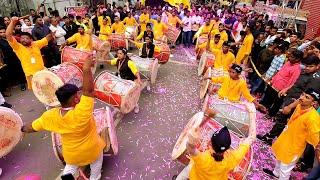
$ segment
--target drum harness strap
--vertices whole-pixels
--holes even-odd
[[[63,117],[61,110],[67,111],[72,110],[75,108],[73,107],[69,107],[65,108],[60,108],[59,112],[61,117]]]

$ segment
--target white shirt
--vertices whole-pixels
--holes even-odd
[[[192,27],[192,31],[198,31],[199,28],[202,20],[201,16],[197,16],[195,15],[191,17]]]
[[[186,16],[182,19],[183,29],[184,32],[191,31],[191,29],[192,21],[190,17],[186,17]]]
[[[61,27],[60,26],[56,26],[50,25],[49,29],[53,32],[55,32],[55,34],[57,45],[61,45],[65,43],[65,38],[64,36],[66,35],[66,31]]]

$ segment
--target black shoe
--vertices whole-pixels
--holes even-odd
[[[20,87],[21,91],[25,91],[26,89],[26,85],[25,84],[21,84]]]
[[[176,180],[177,176],[178,175],[174,175],[172,178],[172,180]]]
[[[100,69],[103,69],[104,67],[104,65],[102,64],[100,64]]]
[[[1,103],[1,106],[9,108],[12,108],[12,105],[6,102],[5,101],[2,105]]]
[[[257,135],[257,138],[270,146],[272,145],[272,141],[273,139],[268,137],[267,135]]]
[[[279,178],[275,175],[274,175],[273,171],[269,170],[270,169],[263,168],[263,172],[272,177]]]

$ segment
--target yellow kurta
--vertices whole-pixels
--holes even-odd
[[[98,19],[98,23],[100,27],[103,23],[103,16],[99,16]],[[111,26],[111,20],[109,16],[106,16],[107,20],[108,20],[107,25]]]
[[[234,62],[235,64],[235,57],[233,53],[229,51],[228,52],[227,54],[224,54],[222,50],[216,50],[212,51],[215,56],[214,67],[214,68],[218,69],[222,69],[221,68],[225,71],[228,71],[230,67]]]
[[[75,34],[69,38],[68,37],[67,42],[70,44],[76,42],[77,44],[76,48],[78,49],[85,50],[92,50],[92,39],[90,35],[85,33],[84,35],[79,34],[81,33],[77,33]]]
[[[212,38],[215,36],[213,35],[220,34],[220,40],[224,41],[222,42],[228,41],[228,35],[224,29],[221,33],[218,29],[212,30],[212,31],[211,35],[212,33]]]
[[[146,29],[146,24],[150,21],[150,17],[149,14],[141,14],[139,18],[139,23],[141,27],[141,32],[145,31]]]
[[[213,52],[215,50],[221,50],[223,45],[224,41],[221,40],[217,43],[214,42],[214,40],[210,40],[210,43],[209,47],[211,52]],[[207,44],[207,42],[201,44],[197,47],[201,49],[203,48],[206,48]]]
[[[137,24],[137,23],[134,17],[131,16],[130,18],[128,17],[127,17],[122,21],[124,25],[125,23],[125,26],[136,26]]]
[[[211,152],[207,151],[200,153],[196,156],[191,156],[191,170],[189,176],[190,180],[227,180],[229,172],[233,170],[243,159],[247,152],[248,152],[250,145],[246,144],[240,144],[240,146],[235,150],[230,150],[226,151],[224,155],[224,159],[221,161],[215,161],[215,159],[211,156]]]
[[[219,27],[220,22],[221,23],[220,19],[219,21],[211,20],[210,24],[213,25],[213,29],[218,29]]]
[[[317,111],[313,107],[309,109],[305,110],[301,110],[301,106],[299,103],[289,120],[286,127],[272,146],[272,149],[276,159],[286,164],[293,163],[294,159],[298,159],[303,153],[307,143],[311,144],[315,147],[319,143],[320,121],[320,117]]]
[[[253,43],[254,42],[254,38],[252,34],[251,33],[247,35],[245,36],[247,37],[245,37],[243,42],[237,54],[236,59],[236,63],[238,64],[247,63],[242,61],[246,61],[242,58],[244,58],[246,54],[247,55],[249,56],[251,52]]]
[[[111,27],[111,32],[113,33],[114,32],[118,34],[124,34],[125,32],[125,27],[123,23],[121,22],[117,22],[119,23],[113,23]]]
[[[177,23],[182,24],[182,22],[179,17],[175,16],[173,16],[170,14],[169,13],[168,20],[168,24],[171,26],[176,27],[176,25]]]
[[[165,32],[166,32],[168,28],[164,23],[160,22],[160,23],[155,20],[151,20],[151,21],[153,25],[154,31],[153,29],[154,35],[154,39],[161,39],[163,37],[164,33]]]
[[[105,147],[105,144],[97,132],[96,123],[94,119],[93,113],[94,105],[94,98],[85,96],[82,96],[80,102],[74,109],[69,111],[63,116],[60,115],[60,108],[54,108],[47,111],[39,118],[32,123],[33,129],[37,131],[45,130],[49,131],[54,132],[61,135],[62,149],[63,157],[67,164],[80,166],[84,166],[96,161],[103,152],[103,148]]]
[[[241,78],[238,80],[234,80],[229,77],[231,76],[225,76],[221,77],[215,77],[211,78],[211,81],[214,83],[219,83],[221,84],[221,88],[218,90],[218,94],[220,98],[225,98],[232,102],[238,102],[240,101],[240,97],[243,96],[247,101],[252,102],[254,101],[254,97],[250,94],[250,92],[248,88],[245,80]]]
[[[99,38],[100,40],[104,40],[104,41],[108,40],[108,37],[111,33],[111,29],[109,25],[102,25],[104,24],[100,25],[100,31]],[[101,34],[102,33],[104,34]],[[105,35],[106,34],[108,35]]]
[[[31,46],[27,47],[17,42],[15,38],[14,37],[12,41],[8,41],[9,44],[12,48],[16,54],[20,61],[24,72],[26,77],[34,75],[37,72],[44,69],[44,65],[40,49],[46,46],[47,46],[48,42],[46,37],[42,39],[37,41],[32,42]]]
[[[128,62],[128,66],[133,74],[136,75],[139,71],[135,64],[132,60],[129,60]],[[111,65],[116,65],[118,60],[118,58],[115,58],[111,60]]]
[[[204,24],[205,25],[202,25],[194,36],[196,38],[197,38],[202,35],[206,34],[210,34],[209,33],[212,27],[212,25],[208,25]]]

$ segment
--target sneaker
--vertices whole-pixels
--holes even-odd
[[[21,84],[20,87],[21,91],[25,91],[26,89],[26,85],[25,84]]]
[[[263,172],[272,177],[279,178],[275,175],[274,175],[273,171],[265,168],[263,168]]]
[[[104,65],[102,64],[100,64],[100,69],[103,69],[104,67]]]
[[[9,108],[12,108],[12,105],[6,102],[5,101],[2,105],[1,103],[1,106]]]
[[[135,114],[139,113],[139,106],[136,106],[134,109]]]

